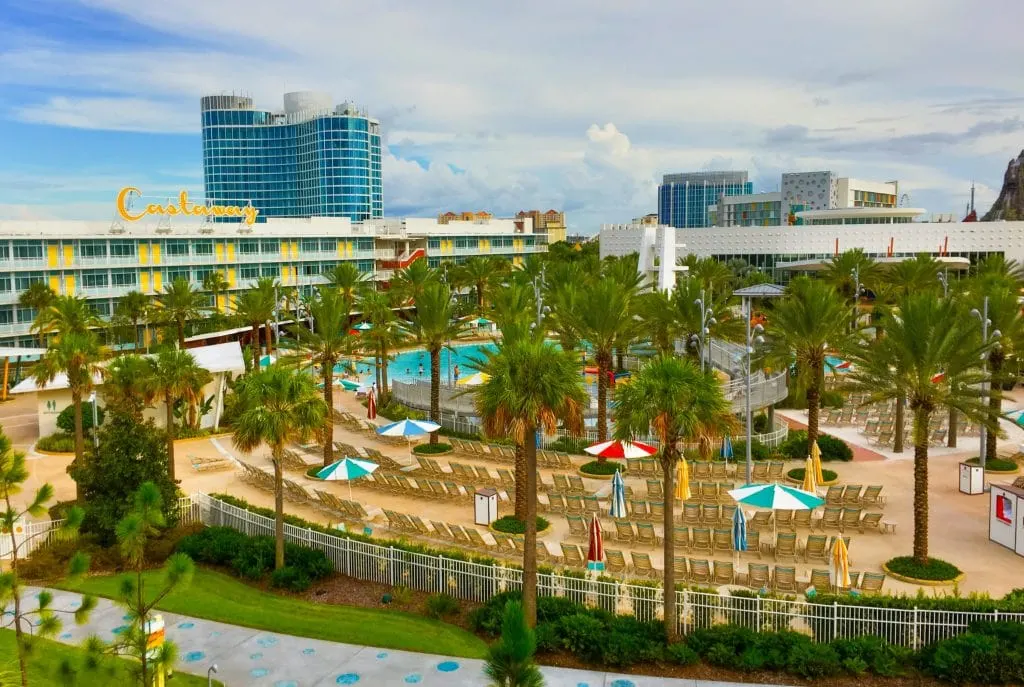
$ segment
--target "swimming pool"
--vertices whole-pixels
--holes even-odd
[[[450,367],[459,366],[460,377],[465,377],[476,371],[471,361],[484,357],[486,351],[496,351],[496,345],[489,343],[484,344],[467,344],[453,346],[453,350],[443,349],[440,355],[440,371],[442,380],[447,381]],[[418,379],[430,380],[430,355],[425,349],[415,349],[397,354],[388,366],[388,376],[390,380],[406,381]],[[371,380],[373,373],[373,358],[362,358],[357,363],[357,374],[362,379]],[[339,375],[342,371],[342,366],[335,368]],[[422,364],[422,375],[419,373]]]

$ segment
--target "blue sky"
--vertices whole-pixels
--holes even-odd
[[[663,172],[746,168],[760,191],[775,190],[781,172],[831,169],[840,175],[876,180],[899,179],[914,205],[936,212],[962,212],[973,179],[982,210],[995,198],[1007,161],[1024,147],[1024,51],[1017,35],[1024,8],[1014,0],[974,3],[958,0],[864,0],[844,6],[805,0],[691,2],[660,0],[493,3],[319,0],[0,0],[0,218],[104,218],[112,216],[114,193],[131,184],[153,195],[202,190],[198,106],[200,95],[244,90],[262,107],[279,109],[285,90],[317,89],[359,104],[381,119],[387,147],[383,165],[386,215],[432,215],[444,210],[485,209],[504,215],[526,208],[565,208],[571,228],[591,233],[603,222],[621,222],[654,210],[657,183]]]

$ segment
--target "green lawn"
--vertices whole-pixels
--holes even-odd
[[[312,603],[262,592],[221,573],[199,568],[190,586],[167,596],[159,606],[161,610],[279,633],[354,644],[472,658],[484,657],[486,644],[474,635],[455,626],[404,612]],[[116,596],[119,576],[88,577],[76,584],[60,585],[67,589],[110,598]],[[151,580],[145,587],[153,591],[159,587],[159,571],[147,573]]]
[[[69,658],[73,666],[80,667],[85,653],[78,648],[46,640],[40,640],[29,662],[29,683],[34,687],[65,684],[58,679],[57,672],[63,659]],[[109,657],[94,671],[80,671],[74,685],[102,687],[113,685],[132,684],[127,660]],[[20,683],[14,631],[0,629],[0,685],[14,685]],[[175,671],[174,676],[167,683],[169,687],[206,686],[207,678]]]

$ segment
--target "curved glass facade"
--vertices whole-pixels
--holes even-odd
[[[383,216],[380,131],[378,122],[362,114],[337,113],[310,114],[307,118],[252,109],[250,99],[227,96],[203,98],[202,134],[205,199],[219,205],[244,205],[250,203],[260,211],[259,218],[276,217],[345,216],[355,221]]]

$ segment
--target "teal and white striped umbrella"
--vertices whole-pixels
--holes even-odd
[[[441,425],[428,421],[423,421],[404,419],[382,427],[377,429],[377,434],[382,436],[399,437],[414,437],[429,434],[440,429]]]
[[[347,457],[325,467],[317,473],[317,477],[326,481],[348,481],[369,475],[378,468],[377,464],[367,461]]]
[[[1019,409],[1008,412],[1004,416],[1005,418],[1013,422],[1019,426],[1024,426],[1024,410]]]
[[[772,484],[756,484],[743,486],[727,492],[737,503],[755,507],[777,510],[810,510],[823,504],[824,500],[812,493],[791,487],[776,483]]]

